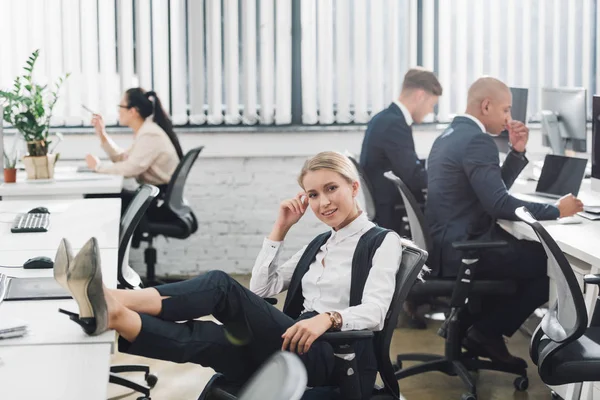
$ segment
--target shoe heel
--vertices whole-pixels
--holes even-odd
[[[69,316],[70,319],[80,325],[83,329],[88,335],[92,335],[96,332],[97,326],[95,318],[80,318],[78,314],[59,308],[59,312]]]

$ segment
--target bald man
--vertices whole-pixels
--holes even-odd
[[[509,242],[506,248],[483,251],[476,272],[477,278],[517,280],[518,284],[517,295],[492,300],[488,308],[485,304],[481,319],[475,321],[468,315],[461,315],[461,323],[465,329],[471,324],[464,346],[484,356],[511,363],[520,362],[508,352],[503,337],[512,335],[536,308],[548,301],[548,279],[546,273],[546,257],[540,243],[518,240],[501,229],[496,223],[497,219],[516,220],[515,209],[525,205],[538,220],[550,220],[573,215],[582,209],[582,202],[570,195],[562,198],[554,205],[526,202],[509,195],[508,190],[528,162],[525,154],[529,131],[523,122],[511,120],[511,92],[504,83],[494,78],[485,77],[476,81],[469,90],[466,113],[455,118],[450,125],[434,142],[428,160],[428,195],[425,213],[433,240],[434,248],[430,258],[433,267],[444,277],[456,276],[461,263],[461,253],[451,247],[453,242],[470,239],[503,240]],[[500,168],[498,149],[491,136],[500,134],[505,128],[509,131],[510,151]]]

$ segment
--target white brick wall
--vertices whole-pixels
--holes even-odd
[[[213,268],[232,273],[247,273],[251,270],[264,238],[270,231],[275,220],[279,203],[285,198],[294,196],[300,189],[295,179],[306,157],[201,158],[200,156],[187,183],[186,198],[194,210],[199,222],[199,230],[188,239],[165,241],[163,237],[156,241],[158,252],[157,274],[193,275]],[[292,228],[287,237],[284,256],[290,256],[319,233],[327,229],[309,210],[298,224]],[[131,266],[140,272],[144,272],[143,251],[132,249],[130,261]]]

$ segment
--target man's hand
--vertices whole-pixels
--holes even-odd
[[[560,218],[572,216],[579,212],[583,211],[583,205],[582,201],[578,199],[574,196],[571,193],[562,197],[557,201],[556,206],[559,210],[560,214]]]
[[[524,123],[514,120],[507,124],[507,128],[509,133],[509,140],[513,149],[518,152],[524,152],[528,141],[529,134],[529,130]]]
[[[320,314],[312,318],[300,321],[295,324],[286,330],[282,337],[284,340],[282,347],[283,352],[289,347],[289,352],[296,352],[299,354],[303,354],[309,351],[310,348],[314,341],[329,329],[333,325],[328,314]]]

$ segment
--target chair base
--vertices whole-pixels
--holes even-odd
[[[110,367],[109,382],[115,384],[131,389],[144,395],[141,399],[150,400],[150,391],[156,384],[158,380],[157,376],[150,373],[150,367],[146,365],[116,365]],[[118,373],[123,373],[126,372],[143,372],[147,386],[138,383],[118,375]]]
[[[528,386],[528,381],[525,361],[523,366],[515,366],[493,361],[483,360],[473,356],[467,352],[463,352],[461,357],[455,361],[445,356],[431,354],[415,353],[398,355],[395,375],[398,380],[423,373],[432,372],[441,372],[450,376],[458,376],[462,380],[468,391],[461,397],[464,399],[477,400],[476,378],[472,373],[481,370],[489,370],[503,372],[518,375],[514,382],[515,389],[519,391],[525,391]],[[417,361],[422,363],[406,368],[402,368],[403,361]]]

